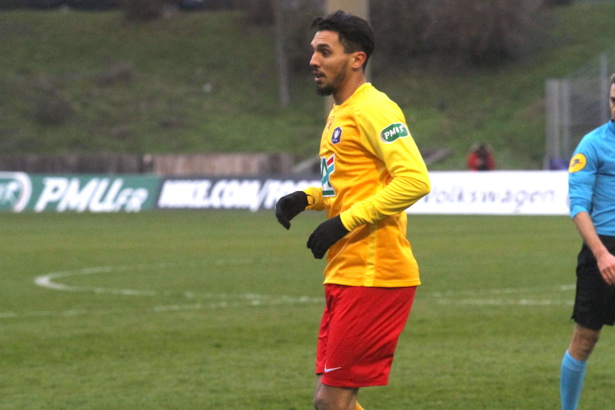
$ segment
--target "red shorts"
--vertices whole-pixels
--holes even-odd
[[[409,315],[417,287],[390,288],[368,287],[355,287],[327,284],[325,288],[326,305],[324,310],[319,333],[316,357],[316,375],[322,375],[321,383],[331,386],[352,388],[383,385],[387,384],[397,342]]]

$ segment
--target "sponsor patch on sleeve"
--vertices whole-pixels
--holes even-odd
[[[587,160],[583,153],[579,153],[572,157],[570,162],[568,171],[569,173],[573,173],[582,170],[585,166],[587,162]]]
[[[392,143],[398,139],[406,137],[410,135],[410,134],[405,124],[398,122],[399,123],[394,123],[384,128],[380,133],[380,139],[385,143]]]

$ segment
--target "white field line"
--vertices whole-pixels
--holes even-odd
[[[573,300],[543,299],[526,299],[522,298],[523,299],[445,299],[436,299],[435,302],[444,305],[470,305],[493,306],[508,306],[512,305],[521,306],[558,306],[556,305],[573,306]]]
[[[418,303],[434,303],[444,305],[513,306],[555,306],[564,305],[568,306],[573,304],[572,296],[556,297],[564,292],[572,292],[576,285],[558,285],[549,287],[484,289],[474,290],[455,290],[436,292],[421,292],[417,297]],[[253,307],[283,305],[318,304],[324,303],[321,297],[253,294],[227,294],[211,293],[199,294],[186,290],[182,295],[185,299],[201,302],[166,305],[156,305],[146,311],[157,312],[169,312],[231,308],[251,306]],[[52,290],[67,292],[83,292],[129,296],[157,297],[172,294],[148,289],[121,289],[68,285],[60,281],[64,278],[88,275],[158,269],[177,268],[177,265],[161,264],[141,264],[130,266],[108,266],[92,267],[75,270],[54,272],[36,277],[34,281],[36,285]],[[85,310],[15,312],[0,312],[0,319],[7,319],[25,317],[62,317],[99,314],[111,314],[124,312],[119,310]],[[255,260],[218,260],[213,263],[217,266],[234,265],[249,265],[255,263]],[[184,266],[195,267],[205,266],[203,263],[191,263]],[[532,298],[527,295],[538,294],[542,295]],[[554,297],[540,297],[548,293]]]
[[[428,300],[433,300],[435,303],[449,305],[465,305],[502,306],[506,305],[529,306],[555,306],[559,305],[572,306],[574,300],[570,297],[564,299],[558,298],[530,297],[531,294],[538,294],[543,295],[547,293],[554,293],[559,294],[563,292],[572,292],[575,288],[574,284],[568,285],[558,285],[550,287],[520,288],[483,289],[473,290],[456,290],[437,292],[424,296]],[[521,295],[516,297],[513,295]]]
[[[54,279],[58,279],[75,276],[108,273],[112,273],[136,269],[134,267],[131,269],[126,266],[119,266],[117,267],[95,267],[72,271],[64,271],[51,273],[35,278],[34,283],[39,286],[55,290],[70,292],[85,292],[102,293],[119,294],[133,296],[155,296],[156,292],[148,290],[118,289],[114,289],[99,287],[92,287],[72,286],[54,282]]]

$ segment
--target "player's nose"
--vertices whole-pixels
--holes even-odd
[[[320,63],[319,64],[317,53],[313,53],[312,55],[309,63],[310,67],[315,68],[319,67]]]

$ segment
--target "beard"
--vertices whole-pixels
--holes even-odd
[[[346,75],[348,63],[345,63],[339,72],[338,72],[330,83],[326,85],[320,86],[317,85],[316,91],[318,95],[323,96],[329,96],[335,94],[346,80],[347,74]]]
[[[329,96],[333,94],[336,89],[335,88],[333,85],[326,85],[328,86],[318,87],[317,85],[316,91],[319,96]]]

